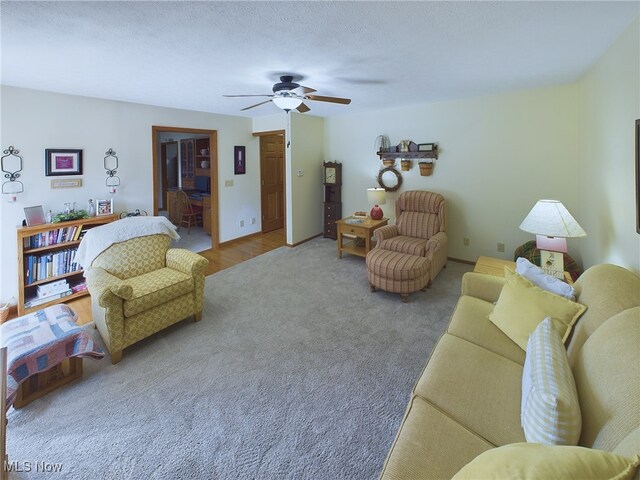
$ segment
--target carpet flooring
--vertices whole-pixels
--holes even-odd
[[[22,409],[9,411],[8,444],[10,462],[31,463],[31,472],[12,473],[11,478],[132,479],[377,479],[405,410],[411,390],[449,318],[459,294],[462,274],[472,267],[450,261],[427,292],[413,294],[405,305],[397,294],[369,291],[363,258],[348,256],[338,260],[333,240],[316,239],[295,248],[280,248],[206,278],[204,315],[201,322],[184,321],[125,350],[123,360],[114,367],[108,357],[100,361],[85,360],[84,378],[45,396]],[[62,466],[59,474],[36,472],[37,461]],[[88,329],[99,341],[96,329]]]

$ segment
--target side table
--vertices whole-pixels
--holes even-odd
[[[378,220],[374,220],[369,217],[357,223],[350,223],[354,221],[353,216],[336,221],[337,229],[337,246],[339,259],[343,253],[347,253],[363,257],[366,257],[367,253],[371,250],[373,243],[371,239],[374,231],[378,228],[387,225],[389,219],[385,218]],[[343,234],[364,238],[365,242],[365,246],[356,245],[355,241],[349,241],[343,245]]]
[[[500,277],[504,277],[504,267],[506,266],[515,272],[516,265],[515,262],[498,258],[483,256],[479,256],[474,268],[474,272],[486,274]],[[573,286],[573,281],[569,273],[565,271],[564,274],[564,281]]]

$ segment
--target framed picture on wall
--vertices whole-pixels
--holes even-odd
[[[114,211],[113,206],[113,199],[112,198],[108,199],[95,199],[96,215],[99,216],[112,215]]]
[[[82,175],[82,149],[45,149],[45,176]]]
[[[246,174],[246,162],[245,153],[246,149],[245,146],[234,146],[234,174],[238,175],[239,174]]]

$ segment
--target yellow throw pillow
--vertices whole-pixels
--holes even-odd
[[[602,480],[602,479],[623,480],[631,479],[640,463],[640,456],[631,459],[605,451],[573,446],[549,446],[532,443],[515,443],[485,451],[465,466],[454,476],[452,480],[468,480],[517,479],[538,480],[561,479]]]
[[[487,317],[491,321],[524,350],[526,350],[528,337],[546,317],[551,317],[554,328],[559,332],[564,343],[568,337],[572,327],[577,320],[586,310],[585,306],[539,288],[528,280],[509,269],[505,266],[505,277],[506,281],[493,312]]]

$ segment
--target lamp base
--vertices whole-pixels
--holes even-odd
[[[563,253],[550,251],[546,250],[540,250],[540,266],[543,271],[549,275],[560,279],[564,279],[564,264]]]
[[[381,208],[377,205],[376,205],[371,209],[370,213],[370,217],[374,220],[379,220],[383,218],[383,212]]]

